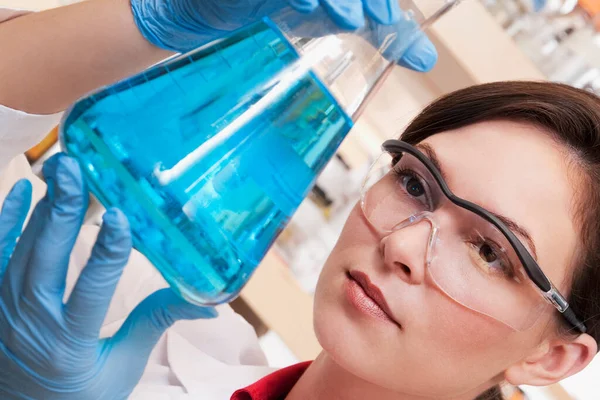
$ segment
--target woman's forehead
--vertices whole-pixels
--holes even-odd
[[[491,211],[508,217],[528,230],[535,243],[541,267],[557,285],[565,276],[564,266],[569,265],[577,242],[577,232],[573,216],[573,184],[564,151],[547,132],[534,126],[514,122],[493,121],[473,125],[434,135],[425,141],[435,153],[447,178],[447,182],[454,193]]]

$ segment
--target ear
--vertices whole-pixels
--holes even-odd
[[[537,348],[533,354],[516,364],[508,368],[505,372],[505,378],[507,382],[515,386],[519,385],[546,386],[557,382],[579,372],[589,364],[597,353],[597,343],[589,334],[583,334],[571,341],[564,339],[555,339],[551,341],[546,341]]]

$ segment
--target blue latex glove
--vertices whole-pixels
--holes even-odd
[[[131,241],[128,223],[124,215],[116,209],[108,211],[90,258],[67,302],[63,304],[67,268],[69,257],[82,223],[87,203],[81,172],[75,160],[59,154],[44,164],[44,174],[49,185],[46,197],[37,205],[27,226],[17,242],[31,202],[31,184],[25,180],[18,182],[4,202],[0,220],[0,398],[4,400],[20,399],[69,400],[113,400],[126,399],[140,379],[150,352],[164,331],[177,319],[213,318],[217,312],[211,308],[200,308],[186,303],[169,290],[161,290],[148,297],[135,309],[115,336],[99,341],[99,332],[117,283],[130,254]]]
[[[131,0],[134,17],[141,32],[149,41],[159,47],[180,52],[189,51],[222,36],[231,31],[279,11],[288,6],[303,14],[319,14],[332,21],[341,29],[354,30],[364,25],[366,18],[379,24],[388,25],[401,21],[402,12],[399,8],[397,0],[177,0]],[[398,61],[400,65],[418,71],[429,71],[437,62],[437,53],[435,47],[424,34],[420,33]],[[404,33],[406,27],[400,24],[399,33]],[[401,53],[392,49],[389,54]]]
[[[533,0],[533,8],[535,12],[538,12],[542,10],[547,4],[547,0]]]

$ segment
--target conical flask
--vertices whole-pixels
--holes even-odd
[[[92,93],[72,106],[61,122],[61,143],[65,151],[80,162],[90,190],[104,206],[121,208],[130,220],[135,247],[151,261],[175,291],[188,301],[202,305],[214,305],[232,300],[238,294],[287,222],[310,190],[317,176],[332,157],[360,114],[368,99],[421,29],[452,6],[457,1],[426,0],[419,2],[401,0],[403,16],[396,26],[382,26],[369,21],[359,31],[320,35],[337,29],[316,13],[307,16],[288,9],[238,30],[203,47],[164,62],[130,78]]]

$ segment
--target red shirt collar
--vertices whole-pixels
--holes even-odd
[[[304,362],[281,369],[271,374],[266,376],[257,382],[243,389],[238,390],[232,395],[231,400],[284,400],[311,363],[312,362]]]

